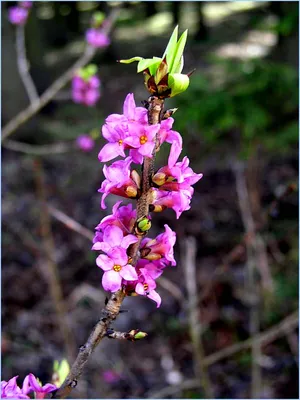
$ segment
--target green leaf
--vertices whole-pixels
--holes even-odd
[[[179,63],[180,65],[182,55],[183,55],[184,48],[187,40],[187,36],[188,30],[185,30],[181,36],[177,44],[172,64],[173,65],[169,65],[169,72],[171,73],[182,72],[180,71],[175,71],[178,67]]]
[[[184,57],[182,56],[178,64],[173,66],[173,73],[181,73],[183,69],[184,63]]]
[[[188,88],[189,84],[189,78],[187,75],[183,74],[179,74],[175,73],[176,74],[169,74],[168,81],[168,85],[171,89],[171,93],[170,97],[173,97],[178,94],[183,92]]]
[[[166,55],[167,58],[167,63],[169,67],[173,63],[174,55],[176,48],[177,44],[178,32],[178,24],[174,29],[174,30],[170,38],[162,58],[163,59],[164,59]]]
[[[122,63],[129,64],[133,62],[143,60],[143,57],[135,56],[137,57],[133,57],[129,59],[123,60],[118,60],[118,62]]]
[[[161,62],[161,59],[157,57],[153,57],[152,59],[144,59],[140,60],[138,64],[137,71],[138,73],[143,71],[148,68],[149,68],[150,74],[152,76],[154,75],[157,69]]]

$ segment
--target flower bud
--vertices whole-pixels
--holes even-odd
[[[141,57],[135,57],[125,60],[119,60],[119,62],[124,63],[138,62],[137,72],[143,72],[145,85],[150,94],[162,98],[172,97],[186,90],[189,85],[189,75],[181,74],[184,62],[183,59],[183,52],[187,38],[187,30],[183,32],[178,41],[178,26],[174,29],[166,49],[162,57],[154,57],[151,59],[144,59]]]
[[[135,330],[131,330],[129,333],[129,334],[132,338],[133,340],[137,340],[145,338],[148,334],[145,332],[140,331],[137,329]]]
[[[151,261],[155,261],[161,259],[162,257],[162,255],[157,253],[151,253],[151,252],[146,256],[142,258],[144,258]]]
[[[125,191],[126,195],[130,198],[135,198],[137,195],[137,191],[136,187],[132,186],[127,186],[126,190]]]
[[[137,225],[138,229],[142,232],[144,232],[148,231],[151,227],[151,223],[148,217],[142,217],[137,221]]]
[[[152,181],[158,186],[159,186],[163,185],[166,181],[167,175],[165,173],[159,172],[157,173],[152,177]]]
[[[131,176],[132,180],[136,183],[137,187],[140,188],[141,182],[141,178],[139,174],[136,170],[132,170],[131,172]]]

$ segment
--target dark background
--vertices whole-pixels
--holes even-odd
[[[47,232],[47,212],[41,212],[40,202],[44,191],[48,203],[92,231],[119,198],[109,196],[107,211],[100,209],[100,195],[97,191],[103,178],[97,154],[104,142],[100,136],[92,153],[84,153],[71,146],[79,134],[100,130],[105,118],[112,113],[120,113],[127,93],[134,92],[137,104],[147,98],[142,75],[136,75],[136,66],[117,64],[114,60],[136,56],[161,56],[175,24],[179,23],[180,32],[189,28],[184,73],[196,68],[186,92],[166,102],[167,108],[178,107],[173,128],[182,134],[184,141],[183,156],[188,154],[193,170],[205,175],[196,185],[191,209],[176,220],[172,211],[154,215],[150,237],[160,233],[167,222],[177,234],[176,253],[177,266],[166,271],[162,282],[158,281],[158,290],[162,298],[162,305],[158,311],[150,300],[139,297],[125,299],[123,308],[129,311],[121,314],[113,327],[120,330],[138,328],[149,333],[147,339],[134,343],[104,340],[96,350],[72,396],[78,398],[152,398],[162,389],[173,385],[176,389],[164,393],[162,397],[205,398],[205,393],[198,384],[184,385],[194,378],[195,352],[189,333],[189,312],[184,274],[186,253],[185,238],[193,236],[197,242],[196,269],[199,299],[196,305],[197,319],[194,324],[201,323],[204,354],[209,355],[253,336],[249,322],[255,311],[259,324],[257,331],[268,331],[298,308],[298,2],[39,2],[35,2],[26,25],[26,43],[31,75],[40,94],[83,53],[84,35],[93,12],[98,9],[108,13],[117,6],[122,10],[111,35],[112,45],[105,50],[98,52],[93,61],[99,68],[102,95],[96,107],[88,108],[72,103],[69,84],[34,117],[17,129],[9,139],[37,146],[63,142],[71,145],[64,154],[49,153],[42,156],[9,150],[3,142],[2,160],[2,380],[34,372],[44,383],[51,380],[53,360],[60,360],[84,343],[104,304],[105,294],[101,286],[101,272],[95,265],[96,253],[90,250],[91,241],[51,216],[51,233]],[[263,344],[257,362],[260,367],[261,383],[257,389],[259,398],[298,398],[298,332],[292,329]],[[2,2],[2,122],[3,126],[28,104],[27,96],[18,74],[15,53],[15,28],[7,21],[7,10],[14,2]],[[209,376],[215,398],[251,398],[251,368],[252,352],[247,348],[208,366]],[[241,169],[240,179],[247,184],[247,196],[256,228],[254,234],[246,235],[236,187],[236,165]],[[57,266],[66,312],[64,323],[59,322],[51,288],[51,268]],[[254,252],[254,285],[248,278],[250,246]],[[67,347],[61,329],[65,323],[71,332]],[[167,147],[158,155],[157,166],[166,163]],[[45,245],[53,256],[50,261],[45,252]]]

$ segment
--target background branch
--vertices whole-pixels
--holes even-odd
[[[203,363],[206,366],[211,365],[225,358],[233,355],[252,346],[253,342],[257,342],[260,347],[268,344],[291,332],[298,327],[299,321],[299,311],[297,310],[291,314],[279,323],[266,331],[244,341],[227,347],[204,358]],[[188,380],[185,380],[182,384],[169,386],[159,391],[149,393],[147,398],[166,398],[167,396],[171,396],[181,391],[200,387],[201,383],[198,379],[192,379]]]
[[[38,100],[30,104],[26,109],[22,111],[18,114],[9,122],[3,127],[2,132],[2,136],[1,140],[3,141],[22,125],[22,124],[26,122],[48,103],[59,91],[62,88],[71,80],[75,72],[79,69],[86,65],[92,59],[96,52],[96,49],[88,45],[87,45],[85,50],[82,56],[60,77],[42,94]],[[106,33],[109,33],[111,29],[113,24],[117,18],[120,10],[113,10],[109,16],[105,28]]]
[[[20,24],[16,28],[16,42],[17,64],[19,73],[25,88],[31,104],[38,102],[39,98],[36,88],[32,79],[29,73],[28,61],[26,56],[25,37],[25,25]]]
[[[196,239],[191,236],[184,239],[184,255],[182,263],[184,267],[186,288],[187,288],[188,300],[188,306],[189,328],[191,340],[193,348],[194,368],[194,372],[203,389],[205,398],[213,398],[213,392],[207,369],[205,367],[203,363],[204,353],[202,338],[201,318],[198,298],[197,278],[196,269],[196,254],[197,250]]]

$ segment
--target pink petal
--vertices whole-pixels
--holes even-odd
[[[120,245],[122,241],[123,237],[123,233],[121,229],[119,227],[115,226],[107,226],[104,232],[103,239],[104,242],[108,243],[111,247],[115,247]]]
[[[114,266],[114,263],[112,259],[111,261],[111,258],[104,254],[100,254],[97,258],[96,261],[96,265],[102,269],[102,270],[107,271],[111,270]]]
[[[123,114],[129,119],[134,119],[134,114],[136,106],[134,98],[134,94],[130,93],[126,96],[123,107]]]
[[[153,154],[153,150],[155,146],[155,143],[151,142],[147,142],[138,149],[138,151],[141,155],[152,158]]]
[[[100,162],[105,162],[109,161],[113,159],[119,155],[125,157],[125,154],[123,148],[117,143],[107,143],[100,151],[98,155],[98,158]]]
[[[128,257],[125,249],[120,247],[115,247],[109,251],[108,254],[109,256],[113,261],[115,265],[119,265],[122,266],[126,265],[128,261]]]
[[[102,285],[104,289],[108,291],[115,292],[120,289],[122,280],[122,278],[119,273],[113,270],[112,270],[104,273],[102,279]]]
[[[139,282],[139,284],[138,282],[135,288],[135,292],[141,295],[145,295],[144,285],[143,284]]]
[[[160,296],[155,290],[151,290],[147,296],[149,298],[157,303],[157,308],[159,308],[161,304],[161,298]]]
[[[122,246],[125,250],[126,249],[128,248],[130,244],[135,243],[139,240],[138,239],[136,236],[130,234],[126,236],[125,236],[122,241],[121,244],[121,248]]]
[[[129,265],[124,265],[126,266],[123,266],[120,272],[120,276],[121,275],[123,279],[130,281],[133,281],[138,279],[138,276],[136,271],[135,268]]]

